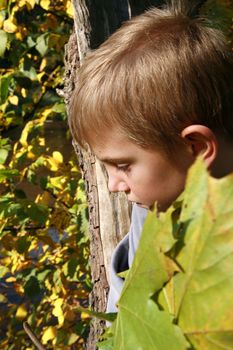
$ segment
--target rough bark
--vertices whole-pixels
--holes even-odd
[[[74,146],[85,181],[89,207],[90,256],[90,261],[93,286],[93,290],[90,296],[90,305],[93,310],[102,312],[106,310],[106,305],[109,286],[109,276],[108,269],[110,262],[112,252],[118,241],[124,236],[128,229],[130,223],[129,218],[129,206],[125,196],[122,194],[116,195],[111,195],[108,190],[105,172],[101,165],[90,152],[85,152],[80,149],[78,145],[74,142]],[[79,69],[88,50],[92,47],[96,47],[108,37],[120,24],[123,18],[123,14],[126,8],[120,12],[119,3],[118,8],[121,18],[119,19],[117,13],[113,11],[115,4],[107,1],[103,1],[97,5],[92,1],[82,1],[74,0],[73,3],[75,11],[74,24],[74,31],[66,47],[65,60],[65,64],[66,72],[64,82],[63,96],[68,107]],[[86,346],[88,350],[96,349],[96,343],[103,329],[103,323],[94,318],[91,327],[88,341]],[[97,30],[97,22],[98,26],[102,30]],[[129,4],[123,0],[122,3]]]

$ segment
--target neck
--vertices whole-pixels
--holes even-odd
[[[222,136],[218,137],[218,154],[212,166],[211,167],[211,174],[216,178],[220,178],[225,176],[233,172],[233,140],[227,139],[225,138],[227,137],[220,137]]]

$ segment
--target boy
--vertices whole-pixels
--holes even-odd
[[[89,54],[84,64],[79,71],[77,86],[74,92],[70,109],[70,125],[75,139],[84,148],[88,143],[95,154],[105,165],[109,179],[109,190],[113,192],[124,191],[134,204],[130,232],[120,243],[113,254],[110,292],[108,304],[108,312],[118,311],[116,305],[121,291],[123,282],[117,273],[126,269],[131,265],[138,243],[142,226],[148,210],[156,203],[158,211],[165,211],[183,190],[188,169],[198,155],[202,156],[213,177],[221,177],[233,171],[233,62],[232,55],[221,33],[209,26],[207,22],[199,18],[190,18],[182,3],[176,0],[176,5],[172,4],[163,9],[153,9],[127,22],[97,50]]]

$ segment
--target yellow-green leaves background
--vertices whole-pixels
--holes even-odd
[[[71,1],[29,0],[8,1],[0,0],[0,127],[1,131],[0,146],[0,348],[8,350],[19,349],[35,349],[21,326],[26,319],[47,349],[78,349],[83,347],[89,321],[85,314],[76,313],[75,308],[86,305],[88,292],[91,289],[88,262],[87,207],[83,184],[72,147],[66,121],[65,105],[56,92],[56,88],[60,88],[62,83],[64,46],[70,35],[73,25]]]

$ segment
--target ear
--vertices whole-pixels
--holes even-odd
[[[181,131],[181,136],[184,140],[187,146],[193,157],[197,157],[200,154],[203,158],[208,169],[212,164],[215,159],[216,159],[218,151],[218,143],[215,135],[212,130],[205,126],[201,125],[191,125],[185,128]]]

